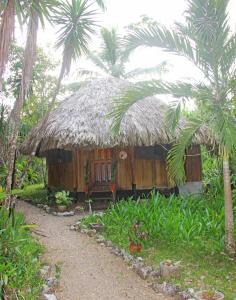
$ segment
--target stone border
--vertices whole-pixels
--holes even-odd
[[[59,286],[60,283],[58,278],[57,280],[57,276],[56,267],[54,266],[44,265],[40,272],[41,277],[44,279],[44,283],[42,289],[42,299],[47,300],[57,300],[55,293],[56,288]]]
[[[95,238],[95,241],[103,247],[107,247],[110,251],[112,253],[117,256],[123,258],[124,262],[128,264],[133,271],[139,275],[141,279],[146,280],[150,283],[150,287],[157,293],[166,295],[174,297],[175,300],[195,300],[195,293],[193,289],[188,289],[185,291],[181,291],[180,286],[169,283],[165,281],[162,283],[160,283],[160,279],[166,279],[171,276],[167,271],[168,276],[163,275],[163,266],[165,262],[161,262],[162,268],[155,269],[151,266],[146,265],[144,259],[141,257],[135,257],[123,249],[121,249],[113,244],[111,241],[107,240],[95,229],[88,229],[88,227],[82,224],[80,220],[73,225],[70,226],[70,230],[77,231],[90,237]],[[176,276],[177,265],[173,267]]]
[[[37,207],[43,209],[46,213],[51,214],[55,216],[62,217],[68,217],[73,216],[75,215],[75,211],[57,212],[55,210],[54,212],[53,208],[47,205],[41,204],[36,204]]]

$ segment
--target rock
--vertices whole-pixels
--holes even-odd
[[[103,227],[103,225],[99,223],[93,223],[89,224],[89,227],[92,229],[94,229],[98,232],[102,231]]]
[[[43,289],[43,294],[47,294],[50,293],[51,289],[48,285],[44,284],[43,283],[42,291]]]
[[[50,287],[52,287],[58,285],[58,280],[55,278],[51,277],[46,279],[46,284]]]
[[[91,237],[95,235],[96,234],[96,230],[94,229],[87,229],[87,235]]]
[[[100,243],[105,243],[106,245],[105,241],[105,238],[103,236],[99,235],[98,235],[96,239],[97,242]]]
[[[176,299],[185,300],[189,299],[187,300],[193,299],[194,295],[195,294],[194,289],[188,288],[190,289],[185,290],[187,291],[179,292],[179,295],[178,293],[179,298]]]
[[[133,262],[131,266],[132,268],[135,272],[139,272],[139,271],[143,266],[143,264],[138,262],[139,263],[135,262],[134,263]]]
[[[134,258],[131,254],[125,254],[123,257],[124,261],[129,264],[133,262]]]
[[[53,210],[52,215],[57,216],[58,216],[58,213],[54,211]]]
[[[142,267],[137,269],[136,272],[143,280],[146,280],[147,279],[149,275],[152,270],[153,269],[149,266],[145,267]]]
[[[74,216],[75,212],[74,214],[74,211],[69,211],[67,212],[59,212],[58,211],[57,216],[64,217]]]
[[[73,225],[71,225],[70,228],[70,230],[75,231],[76,231],[76,227]]]
[[[79,231],[83,234],[87,234],[88,230],[89,229],[82,229]]]
[[[37,205],[38,208],[43,208],[45,206],[43,204],[39,203]]]
[[[106,241],[106,239],[104,242],[107,247],[112,247],[113,245],[111,241],[109,240]]]
[[[111,253],[112,253],[118,256],[121,256],[121,251],[118,247],[114,247],[113,249],[112,247]]]
[[[155,279],[159,277],[160,277],[160,270],[155,270],[151,271],[149,275],[150,279]]]
[[[43,278],[44,277],[48,274],[50,270],[50,266],[45,265],[41,270],[40,268],[40,274]]]
[[[57,300],[57,297],[53,294],[43,294],[45,300]]]
[[[176,295],[179,291],[179,287],[165,282],[161,283],[163,284],[155,283],[153,283],[152,286],[153,290],[158,293],[162,293],[167,295],[172,296]]]
[[[45,208],[45,210],[47,213],[51,213],[52,212],[52,208],[48,206]]]
[[[161,277],[166,278],[174,277],[177,278],[180,276],[180,266],[178,262],[178,264],[174,264],[170,261],[168,260],[160,263],[160,273]]]
[[[129,254],[130,256],[130,253],[125,251],[126,250],[122,249],[121,252],[123,258],[128,256]],[[132,256],[132,255],[131,254],[131,256]]]
[[[137,260],[141,262],[143,261],[143,258],[141,257],[137,257]]]

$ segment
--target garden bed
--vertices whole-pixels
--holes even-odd
[[[208,199],[187,198],[183,199],[174,196],[169,198],[154,194],[149,201],[138,203],[130,199],[125,201],[120,202],[101,215],[92,215],[82,220],[81,227],[87,227],[92,223],[103,224],[102,235],[114,245],[127,252],[129,251],[129,247],[131,232],[134,224],[140,223],[140,231],[145,233],[146,238],[140,241],[142,245],[142,251],[138,255],[144,258],[146,264],[154,268],[158,268],[161,262],[168,260],[181,263],[181,271],[180,276],[169,278],[168,282],[178,286],[183,290],[194,288],[195,292],[204,289],[215,289],[225,293],[225,299],[232,300],[236,298],[236,268],[235,259],[227,256],[224,252],[224,208],[223,199],[219,198],[212,201]]]

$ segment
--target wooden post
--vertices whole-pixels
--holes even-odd
[[[132,147],[130,152],[131,154],[131,170],[132,186],[132,192],[134,196],[135,201],[137,198],[136,180],[136,176],[135,159],[135,149],[136,148]]]

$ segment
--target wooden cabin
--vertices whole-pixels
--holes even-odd
[[[32,130],[22,149],[22,153],[29,154],[36,151],[36,155],[46,157],[48,169],[48,187],[60,187],[66,190],[77,193],[82,196],[107,192],[111,192],[113,196],[127,192],[130,194],[145,191],[149,191],[155,188],[167,193],[176,191],[176,187],[172,185],[168,177],[166,162],[167,153],[175,138],[166,130],[165,121],[165,116],[167,105],[155,97],[149,97],[141,100],[129,108],[122,120],[119,133],[114,135],[111,130],[113,119],[109,114],[117,104],[117,96],[132,87],[131,83],[115,78],[109,78],[93,80],[70,97],[61,102],[58,107],[51,112],[45,124],[44,120]],[[189,149],[185,166],[187,183],[201,183],[201,158],[199,145],[203,135],[196,137],[195,145]]]
[[[46,155],[48,170],[48,185],[51,187],[62,187],[63,189],[78,193],[95,193],[114,192],[122,196],[124,191],[131,193],[142,193],[155,188],[160,191],[167,194],[176,191],[175,187],[171,183],[168,177],[166,165],[166,158],[168,145],[155,145],[157,146],[141,147],[112,148],[89,150],[78,150],[69,151],[56,149],[48,151]],[[188,156],[186,160],[186,182],[201,182],[201,159],[199,146],[193,146],[188,153],[192,156]]]

